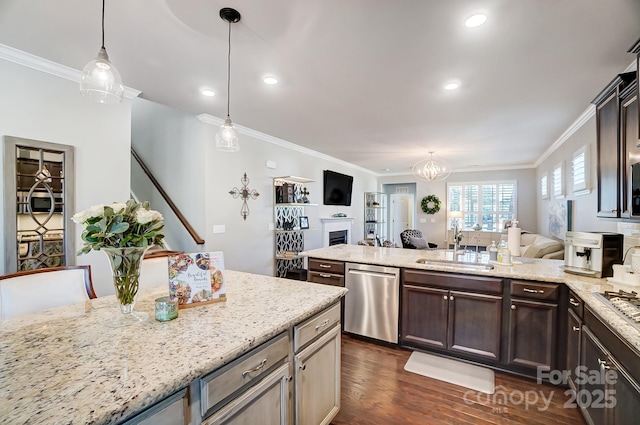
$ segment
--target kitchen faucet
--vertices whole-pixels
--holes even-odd
[[[475,249],[475,261],[478,262],[479,260],[478,252],[479,246],[479,237],[477,236],[473,236],[471,239],[471,244],[473,244],[473,240],[475,239],[476,240]]]

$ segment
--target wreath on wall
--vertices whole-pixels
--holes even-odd
[[[421,203],[421,208],[424,213],[429,214],[434,214],[439,212],[440,208],[441,202],[437,196],[433,195],[429,195],[422,198]]]

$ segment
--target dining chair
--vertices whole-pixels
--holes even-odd
[[[168,292],[169,288],[168,257],[170,255],[174,255],[182,253],[182,251],[166,250],[158,250],[146,253],[142,262],[141,273],[139,283],[139,288],[143,288],[156,287],[162,285],[166,285]]]
[[[79,265],[75,266],[63,266],[22,271],[0,276],[0,319],[26,314],[61,306],[73,304],[96,298],[91,277],[91,270],[89,265]]]

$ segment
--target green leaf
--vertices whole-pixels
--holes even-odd
[[[118,222],[120,223],[115,223],[110,227],[109,232],[115,234],[120,234],[125,232],[129,227],[129,223],[125,222]]]

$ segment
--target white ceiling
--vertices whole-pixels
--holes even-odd
[[[196,114],[226,115],[227,25],[218,15],[220,7],[233,7],[242,14],[242,21],[231,26],[231,119],[236,123],[383,174],[405,173],[431,150],[450,161],[455,170],[531,167],[589,105],[598,92],[635,59],[627,50],[640,36],[640,0],[139,0],[106,0],[105,46],[125,85],[142,91],[141,97]],[[100,46],[101,0],[0,0],[0,43],[78,69],[96,56]],[[462,21],[474,11],[483,9],[490,17],[484,26],[470,30]],[[450,79],[461,80],[461,88],[449,93],[441,88]],[[281,82],[274,87],[261,82],[264,74],[276,74]],[[198,92],[205,87],[214,89],[216,96],[208,99]]]

